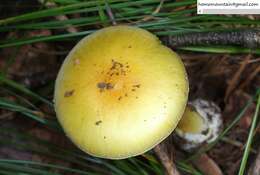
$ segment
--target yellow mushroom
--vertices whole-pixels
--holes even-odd
[[[55,86],[54,102],[58,119],[67,135],[79,148],[93,156],[112,159],[121,159],[141,154],[152,148],[168,136],[176,127],[184,111],[187,102],[188,94],[188,82],[186,72],[183,64],[179,56],[170,49],[162,45],[157,37],[145,30],[139,28],[126,26],[115,26],[102,29],[84,38],[74,47],[65,60],[58,74]]]
[[[175,141],[183,150],[191,152],[195,150],[199,147],[205,144],[210,143],[216,140],[219,135],[223,125],[220,108],[213,102],[202,99],[199,98],[190,102],[186,108],[184,113],[175,131]]]

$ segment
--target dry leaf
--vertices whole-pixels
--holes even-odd
[[[193,160],[193,164],[205,175],[223,175],[222,171],[221,170],[214,160],[210,158],[207,154],[203,153],[205,154],[203,154],[197,158],[198,159]]]

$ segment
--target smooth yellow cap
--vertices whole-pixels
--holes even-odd
[[[139,28],[126,26],[115,26],[102,29],[84,38],[74,47],[65,60],[60,70],[56,81],[54,98],[56,111],[58,119],[69,138],[82,150],[94,156],[112,159],[121,159],[141,154],[152,148],[159,143],[171,133],[177,125],[183,113],[187,101],[188,91],[188,82],[184,66],[179,56],[170,49],[162,45],[157,37],[145,30]]]
[[[187,106],[183,115],[177,127],[177,129],[181,130],[182,132],[189,133],[193,133],[193,134],[202,132],[205,128],[204,124],[205,125],[207,125],[203,122],[205,122],[201,116],[198,113],[195,109],[192,108],[195,108],[191,106]]]

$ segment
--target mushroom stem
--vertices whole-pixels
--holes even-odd
[[[167,153],[165,148],[164,147],[163,143],[158,145],[153,149],[156,155],[159,159],[161,163],[162,163],[164,167],[166,172],[167,172],[167,175],[180,175],[180,174],[177,169],[174,163],[172,156],[168,156],[170,155]]]

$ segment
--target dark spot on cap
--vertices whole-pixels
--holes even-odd
[[[105,139],[106,139],[106,136],[102,137]]]
[[[106,89],[108,90],[113,89],[114,85],[113,87],[113,84],[104,82],[99,82],[97,85],[98,88],[102,91]]]
[[[133,87],[140,88],[141,85],[139,84],[135,84],[137,85],[133,85]]]
[[[113,89],[114,85],[113,87],[113,84],[109,83],[106,84],[106,89],[109,90],[109,89]]]
[[[98,125],[102,123],[102,121],[100,120],[98,121],[97,122],[96,120],[95,125]]]
[[[122,98],[122,96],[121,96],[118,98],[119,102]]]
[[[129,94],[125,93],[125,97],[129,96],[127,95]]]
[[[69,90],[71,91],[67,91],[64,93],[64,97],[68,97],[72,96],[75,90]]]
[[[102,89],[106,88],[106,83],[104,82],[99,82],[97,85],[98,88]]]
[[[131,91],[136,91],[136,89],[131,89]]]
[[[112,59],[112,68],[111,66],[110,70],[122,68],[123,66],[123,64],[119,62],[115,61]]]
[[[130,46],[129,44],[128,48],[132,48],[131,44]]]

